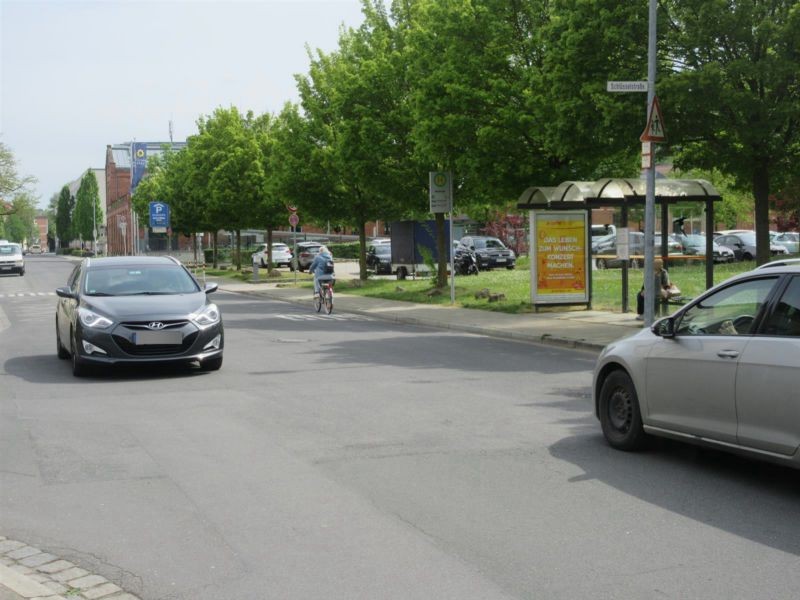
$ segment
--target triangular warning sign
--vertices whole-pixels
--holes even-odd
[[[646,128],[640,137],[640,141],[644,142],[648,141],[653,142],[666,142],[666,137],[663,119],[658,98],[654,95],[648,116]]]

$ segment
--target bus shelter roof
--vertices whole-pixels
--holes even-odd
[[[646,193],[646,179],[605,178],[594,182],[580,181],[566,181],[555,187],[530,187],[523,192],[518,201],[517,208],[533,210],[556,210],[590,208],[605,206],[616,206],[644,204]],[[656,179],[655,200],[657,204],[667,203],[720,201],[722,197],[710,182],[700,179]]]

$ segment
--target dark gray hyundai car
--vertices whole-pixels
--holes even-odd
[[[196,363],[204,370],[218,370],[222,365],[224,341],[223,323],[219,309],[206,296],[217,290],[217,284],[206,284],[204,290],[188,270],[176,259],[169,257],[126,256],[103,258],[85,258],[73,271],[66,286],[55,290],[59,297],[56,314],[56,345],[59,358],[71,358],[73,374],[81,377],[92,367],[117,364]]]

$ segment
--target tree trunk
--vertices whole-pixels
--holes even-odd
[[[241,271],[241,230],[237,229],[235,232],[236,244],[236,252],[235,263],[237,271]]]
[[[212,234],[213,258],[212,264],[214,269],[218,269],[218,232],[215,230]]]
[[[757,254],[756,259],[758,266],[770,261],[770,244],[769,231],[770,227],[769,218],[769,173],[768,162],[760,159],[756,164],[753,175],[753,190],[755,201],[755,214],[756,248]]]
[[[197,243],[197,236],[196,232],[194,232],[189,236],[192,241],[193,248],[194,262],[196,266],[198,264]]]
[[[273,232],[271,228],[267,226],[267,236],[266,240],[267,244],[267,273],[273,269],[272,245],[273,241]]]
[[[366,251],[366,223],[361,219],[358,227],[359,237],[359,262],[360,280],[367,280]]]
[[[443,288],[447,286],[448,276],[446,241],[445,222],[444,213],[438,212],[435,215],[437,238],[437,243],[438,265],[436,288]]]

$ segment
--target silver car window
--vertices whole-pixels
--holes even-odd
[[[705,298],[700,302],[690,307],[681,317],[676,329],[676,335],[744,335],[749,334],[756,318],[777,280],[777,276],[749,280],[736,283],[726,287]]]
[[[800,337],[800,276],[795,276],[791,280],[785,291],[783,293],[774,310],[767,320],[764,330],[764,334],[794,337]]]

